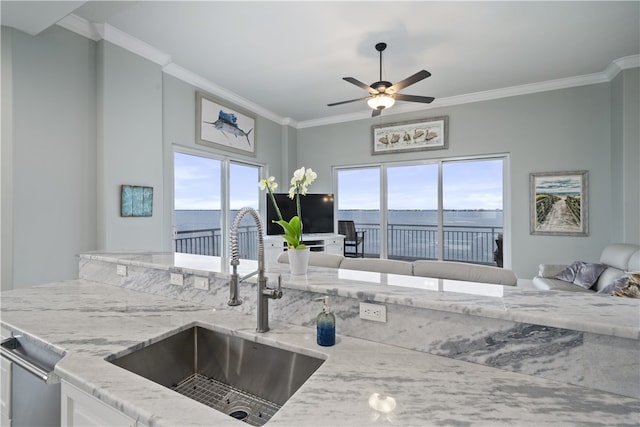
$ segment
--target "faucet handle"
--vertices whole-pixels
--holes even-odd
[[[275,289],[267,287],[263,290],[263,295],[271,299],[278,299],[282,298],[283,295],[281,283],[281,275],[278,275],[278,285]]]

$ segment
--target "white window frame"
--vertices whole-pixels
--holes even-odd
[[[172,147],[171,164],[171,215],[172,238],[171,247],[171,251],[175,252],[175,240],[176,236],[175,217],[175,167],[174,160],[176,152],[183,154],[217,160],[221,162],[220,190],[221,204],[221,223],[222,245],[221,252],[224,259],[230,259],[230,250],[228,234],[232,219],[229,214],[230,210],[229,184],[230,182],[230,164],[234,163],[258,168],[258,175],[261,179],[265,175],[266,165],[262,163],[253,162],[228,156],[220,155],[206,151],[174,144]],[[264,211],[265,207],[263,197],[259,197],[259,211],[264,220]]]
[[[370,164],[338,165],[332,165],[333,191],[336,202],[334,208],[334,217],[338,218],[338,202],[340,195],[338,191],[338,171],[368,168],[380,168],[380,174],[380,234],[380,258],[386,259],[388,255],[387,238],[388,214],[387,210],[388,204],[387,199],[388,195],[387,188],[387,168],[395,167],[438,164],[438,242],[444,242],[443,213],[443,187],[442,176],[444,163],[459,161],[502,160],[503,170],[502,178],[503,212],[503,265],[506,269],[511,267],[511,215],[510,156],[508,152],[487,155],[469,156],[462,156],[443,158],[426,159],[415,161],[405,161],[374,163]],[[438,245],[438,260],[444,259],[444,245]]]

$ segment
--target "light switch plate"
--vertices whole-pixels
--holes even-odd
[[[361,302],[359,309],[361,319],[376,321],[386,323],[386,305],[381,304],[377,304],[367,303]]]
[[[197,277],[197,275],[194,279],[194,288],[204,290],[209,290],[209,278],[205,277]]]
[[[170,282],[172,285],[183,286],[184,286],[184,275],[181,273],[171,273],[170,276]]]
[[[117,275],[122,276],[127,276],[127,266],[125,265],[119,265],[118,263],[117,268]]]

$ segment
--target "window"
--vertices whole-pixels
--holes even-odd
[[[452,260],[502,266],[502,253],[497,253],[499,239],[501,249],[503,230],[503,177],[504,157],[445,160],[416,163],[388,164],[372,167],[336,168],[336,196],[338,200],[338,219],[353,219],[356,223],[356,229],[366,231],[368,241],[365,247],[365,256],[407,260],[423,259]]]
[[[381,228],[380,207],[380,167],[368,168],[340,169],[336,173],[337,189],[337,220],[354,220],[357,231],[365,231],[364,250],[365,255],[376,257],[380,256],[380,232]]]
[[[259,206],[259,186],[260,166],[241,163],[225,159],[217,159],[201,154],[196,154],[174,151],[174,217],[175,237],[174,248],[176,252],[215,256],[222,256],[228,241],[227,231],[235,215],[240,208],[248,206],[257,210]],[[239,235],[240,257],[246,259],[257,259],[257,228],[252,218],[246,216],[242,220]]]
[[[488,264],[494,263],[494,241],[502,237],[503,227],[503,199],[502,178],[503,161],[499,159],[490,160],[476,160],[443,162],[442,180],[443,194],[443,228],[444,232],[443,249],[443,259]]]
[[[229,170],[229,185],[230,189],[229,194],[230,210],[229,225],[239,210],[244,207],[252,207],[257,211],[259,208],[259,168],[251,165],[231,162]],[[257,259],[257,227],[253,218],[251,215],[246,215],[242,218],[238,232],[238,241],[239,255],[241,259]]]
[[[395,259],[438,259],[438,164],[429,164],[425,165],[397,166],[386,168],[387,194],[387,215],[388,219],[387,236],[387,248],[388,258]]]

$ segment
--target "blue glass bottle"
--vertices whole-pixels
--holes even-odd
[[[317,344],[321,346],[333,346],[335,343],[335,317],[328,305],[328,297],[324,297],[324,302],[322,310],[317,317]]]

